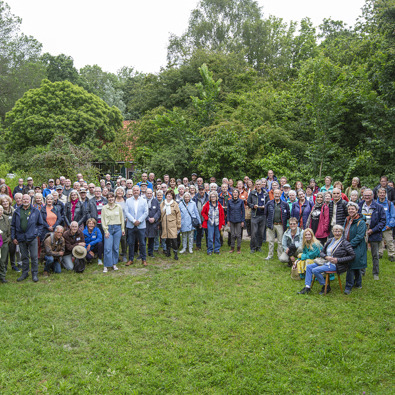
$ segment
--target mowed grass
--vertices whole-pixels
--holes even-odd
[[[395,264],[387,260],[387,252],[380,262],[380,281],[372,280],[370,251],[368,272],[363,279],[363,290],[354,290],[350,296],[341,294],[336,280],[332,282],[332,292],[326,296],[317,295],[321,287],[315,284],[311,295],[297,295],[304,282],[291,280],[290,269],[276,259],[265,262],[267,247],[263,253],[250,254],[248,242],[244,240],[241,255],[229,255],[227,245],[221,249],[221,255],[207,256],[203,251],[182,255],[178,262],[160,255],[150,260],[148,268],[137,265],[103,274],[101,268],[92,263],[82,275],[68,272],[43,278],[36,285],[30,278],[22,283],[16,283],[17,273],[8,271],[8,284],[0,285],[1,309],[0,394],[79,394],[83,393],[150,394],[160,393],[227,394],[291,393],[346,394],[394,394],[394,284]]]

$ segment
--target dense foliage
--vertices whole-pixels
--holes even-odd
[[[361,17],[352,28],[339,21],[325,19],[319,27],[314,26],[308,18],[288,24],[273,16],[266,18],[255,0],[201,0],[191,15],[187,31],[179,37],[171,34],[168,47],[168,66],[156,74],[139,73],[131,67],[124,67],[116,74],[105,72],[97,65],[88,65],[77,71],[70,55],[40,54],[41,45],[32,38],[19,34],[20,19],[12,15],[7,5],[0,0],[0,60],[7,73],[0,76],[0,90],[9,94],[1,95],[0,114],[6,122],[0,130],[11,150],[21,150],[20,162],[25,163],[27,144],[47,145],[51,135],[68,135],[73,143],[78,145],[90,140],[95,160],[108,154],[108,159],[118,159],[130,142],[135,146],[131,153],[139,169],[181,176],[197,171],[204,176],[259,177],[270,168],[293,179],[313,176],[321,180],[328,174],[347,183],[357,174],[364,183],[374,183],[382,173],[395,177],[394,155],[395,93],[395,0],[366,0]],[[45,77],[57,85],[68,80],[67,90],[83,92],[78,86],[91,94],[93,118],[75,116],[47,127],[50,120],[58,117],[46,103],[43,108],[50,116],[38,119],[40,113],[28,116],[30,91],[18,102],[26,90],[37,85]],[[98,98],[119,109],[124,119],[138,120],[131,133],[101,126],[110,122]],[[99,140],[112,141],[108,151],[99,148]],[[14,74],[25,70],[30,69],[18,83]],[[43,133],[33,132],[34,127],[43,128]],[[113,121],[119,126],[118,114]],[[16,45],[21,39],[25,45]],[[92,128],[83,125],[92,122]]]

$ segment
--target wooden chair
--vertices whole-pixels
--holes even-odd
[[[339,285],[341,293],[343,293],[341,281],[340,274],[335,271],[326,271],[323,273],[325,276],[325,289],[324,294],[325,296],[327,292],[327,288],[330,283],[330,274],[337,274]],[[311,289],[312,289],[315,279],[315,276],[313,274],[312,279],[312,280]]]

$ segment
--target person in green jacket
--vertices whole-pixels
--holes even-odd
[[[346,278],[346,285],[344,293],[349,296],[353,287],[360,289],[362,288],[362,278],[361,269],[367,268],[367,247],[365,239],[366,229],[366,224],[364,216],[358,213],[359,206],[353,202],[348,202],[347,208],[349,216],[346,219],[344,229],[344,238],[349,241],[355,252],[355,259],[349,263]]]

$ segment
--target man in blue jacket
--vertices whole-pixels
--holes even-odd
[[[387,192],[385,188],[379,188],[377,193],[378,195],[377,203],[382,206],[385,212],[386,216],[386,226],[382,233],[383,234],[383,238],[386,244],[388,253],[389,260],[393,262],[395,261],[395,248],[394,246],[392,230],[395,226],[395,208],[393,203],[388,200],[386,196]],[[379,255],[380,259],[383,256],[384,248],[383,242],[380,244]]]
[[[14,244],[19,245],[22,258],[22,274],[16,281],[23,281],[29,276],[29,255],[30,253],[31,264],[32,280],[37,283],[38,279],[38,241],[37,237],[42,234],[43,226],[43,220],[39,210],[35,208],[31,205],[30,195],[24,194],[22,198],[22,205],[15,210],[12,220],[11,227],[11,236]]]
[[[370,189],[366,189],[363,194],[364,202],[359,203],[359,213],[363,214],[366,218],[368,241],[370,244],[373,263],[373,274],[374,280],[379,280],[379,247],[382,240],[382,232],[386,226],[386,215],[383,207],[373,200],[373,191]]]

